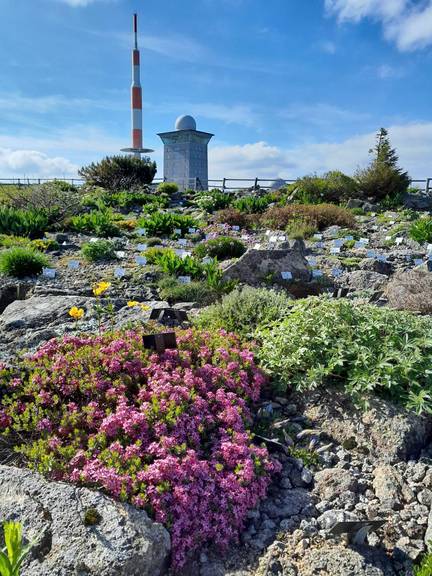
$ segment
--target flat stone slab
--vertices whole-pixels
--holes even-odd
[[[0,466],[0,519],[19,521],[23,524],[23,534],[26,540],[37,542],[23,564],[22,576],[97,576],[159,576],[165,573],[170,547],[170,536],[162,525],[152,522],[144,511],[115,501],[99,492],[59,482],[50,482],[31,470]],[[95,511],[101,519],[93,525],[86,525],[85,519],[87,510]]]

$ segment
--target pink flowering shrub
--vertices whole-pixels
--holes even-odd
[[[238,535],[243,526],[247,513],[265,495],[271,473],[278,470],[278,464],[271,460],[266,449],[252,444],[250,407],[258,398],[265,378],[254,362],[253,353],[242,346],[235,336],[222,332],[212,334],[190,330],[177,332],[179,349],[157,354],[143,349],[141,333],[132,331],[95,337],[68,337],[48,342],[30,359],[23,361],[22,369],[0,369],[0,384],[8,390],[0,408],[0,431],[20,439],[16,449],[25,456],[28,465],[53,478],[70,481],[101,489],[113,496],[141,507],[171,531],[174,566],[180,567],[190,554],[206,543],[212,542],[224,547]]]

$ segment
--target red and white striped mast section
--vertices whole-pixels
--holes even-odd
[[[150,153],[154,150],[143,148],[142,110],[142,90],[140,80],[140,52],[138,48],[138,21],[137,14],[134,14],[133,19],[134,43],[134,48],[132,54],[132,83],[131,87],[132,129],[132,147],[122,149],[122,151],[131,153],[136,157],[140,158],[142,153]]]

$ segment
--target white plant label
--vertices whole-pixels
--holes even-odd
[[[292,273],[289,271],[282,271],[281,274],[282,279],[285,280],[291,280],[293,277]]]
[[[147,250],[147,244],[139,243],[136,247],[138,251],[143,251]]]
[[[125,275],[125,269],[120,267],[119,267],[114,270],[114,276],[117,278],[123,278]]]
[[[80,262],[75,260],[72,260],[68,262],[68,268],[72,270],[77,270],[80,266]]]
[[[147,263],[147,259],[145,257],[141,256],[136,256],[135,259],[136,264],[139,265],[146,265]]]
[[[191,277],[189,276],[180,276],[179,275],[178,280],[181,284],[189,284],[191,281]]]
[[[53,279],[54,278],[56,277],[56,270],[52,268],[45,268],[45,266],[42,270],[42,273],[44,277]]]

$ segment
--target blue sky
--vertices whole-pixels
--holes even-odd
[[[144,103],[145,145],[155,149],[154,156],[162,173],[162,148],[156,133],[172,129],[176,116],[186,113],[196,116],[198,128],[216,134],[210,145],[210,177],[290,177],[337,168],[350,172],[367,161],[376,128],[387,126],[404,165],[414,177],[432,176],[431,154],[432,146],[431,66],[432,62],[432,0],[25,0],[0,0],[0,177],[72,176],[79,166],[129,145],[130,119],[129,108],[131,17],[135,10],[139,15]]]

